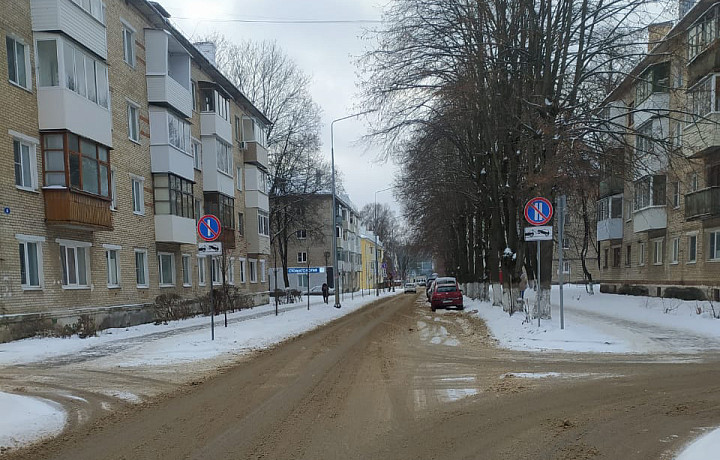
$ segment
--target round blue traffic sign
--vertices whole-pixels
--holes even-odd
[[[221,231],[221,225],[219,219],[213,215],[209,214],[201,217],[197,225],[197,230],[198,234],[203,240],[208,241],[214,241],[219,238]]]
[[[551,220],[553,213],[553,207],[548,199],[541,197],[535,197],[527,202],[524,209],[524,214],[528,223],[532,225],[545,225]]]

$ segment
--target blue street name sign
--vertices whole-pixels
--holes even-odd
[[[293,268],[288,268],[288,274],[299,274],[316,273],[320,273],[321,271],[321,267],[291,267]]]

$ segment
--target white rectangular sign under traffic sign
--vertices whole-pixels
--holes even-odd
[[[552,226],[536,226],[534,227],[525,227],[524,232],[524,237],[525,241],[540,241],[551,240],[553,239]]]
[[[222,242],[202,242],[198,244],[198,256],[213,256],[222,254]]]

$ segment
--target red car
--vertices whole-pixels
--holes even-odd
[[[455,278],[445,277],[447,278],[438,278],[434,283],[432,292],[430,296],[431,310],[434,311],[438,308],[456,307],[459,310],[463,310],[463,295]]]

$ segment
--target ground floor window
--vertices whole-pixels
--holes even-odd
[[[198,275],[199,285],[201,286],[205,286],[206,284],[206,257],[202,256],[204,257],[198,257]]]
[[[187,254],[182,254],[182,268],[183,282],[183,286],[188,287],[192,285],[191,270],[191,256]]]
[[[175,282],[175,267],[174,254],[170,253],[158,253],[159,275],[159,286],[174,286]]]
[[[90,263],[89,250],[91,243],[63,240],[57,240],[60,244],[60,250],[62,273],[62,286],[66,288],[89,288],[89,283]]]
[[[720,230],[715,230],[717,231],[710,232],[709,249],[709,260],[720,260]]]
[[[20,265],[21,285],[23,289],[41,289],[43,281],[42,258],[42,248],[41,244],[45,239],[42,237],[38,237],[22,235],[15,235],[19,242],[19,251]]]
[[[257,283],[257,260],[251,259],[249,259],[250,283]]]
[[[116,248],[106,248],[107,279],[107,284],[109,288],[115,287],[119,287],[120,283],[119,266],[119,250]]]
[[[240,283],[246,283],[246,261],[244,258],[240,258],[242,259],[239,259],[239,265]]]
[[[694,234],[688,236],[688,263],[695,263],[697,258],[697,236]]]
[[[147,254],[147,250],[135,249],[135,261],[136,281],[137,287],[144,288],[148,287],[148,275]]]

